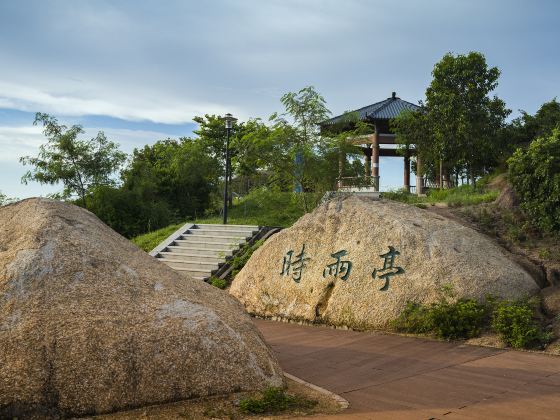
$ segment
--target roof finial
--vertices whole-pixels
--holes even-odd
[[[393,91],[392,94],[392,99],[395,99],[396,97],[396,92]]]

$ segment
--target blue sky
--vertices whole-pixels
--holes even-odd
[[[465,53],[472,50],[484,52],[490,65],[498,66],[503,73],[496,94],[506,101],[516,117],[518,108],[534,113],[542,103],[560,95],[560,33],[558,1],[531,0],[349,0],[125,1],[84,0],[76,1],[0,1],[0,192],[20,198],[54,192],[57,188],[35,184],[21,185],[19,179],[26,169],[17,162],[20,156],[36,153],[43,139],[39,128],[31,125],[36,111],[54,114],[61,122],[82,124],[90,136],[102,129],[127,152],[163,138],[190,135],[193,129],[192,119],[195,115],[232,113],[242,119],[267,116],[280,109],[279,98],[284,93],[312,84],[322,93],[334,115],[384,99],[394,91],[402,98],[414,102],[423,99],[433,66],[446,52]],[[381,185],[396,188],[402,182],[402,161],[394,157],[381,160]]]

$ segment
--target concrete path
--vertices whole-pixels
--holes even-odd
[[[285,371],[340,395],[350,402],[350,408],[340,415],[327,418],[373,419],[560,419],[560,357],[525,352],[494,349],[398,336],[348,331],[259,320],[254,321],[277,355]]]

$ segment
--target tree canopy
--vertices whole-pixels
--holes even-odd
[[[395,121],[394,126],[399,142],[406,145],[414,142],[427,172],[441,165],[446,175],[466,175],[473,180],[478,176],[488,172],[494,167],[503,148],[500,132],[505,127],[505,119],[511,111],[506,108],[504,101],[489,94],[497,87],[500,70],[496,67],[488,67],[484,55],[478,52],[471,52],[465,55],[446,54],[434,67],[432,74],[433,78],[426,91],[426,100],[421,110],[412,115],[404,114]]]
[[[22,182],[26,183],[31,180],[44,184],[55,184],[62,182],[63,187],[62,198],[80,197],[82,205],[86,207],[86,195],[98,187],[114,185],[116,181],[112,176],[119,168],[126,159],[126,154],[120,151],[117,144],[108,140],[101,130],[96,137],[89,140],[81,140],[77,137],[85,132],[80,125],[67,126],[59,124],[57,119],[47,114],[37,112],[34,124],[42,123],[43,127],[43,133],[47,138],[47,143],[40,146],[39,153],[36,157],[26,156],[19,159],[21,163],[34,167],[22,177]]]

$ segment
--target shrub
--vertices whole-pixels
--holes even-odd
[[[517,149],[508,161],[509,169],[509,180],[520,199],[521,206],[533,223],[545,231],[560,231],[560,128],[556,128],[549,137],[540,137],[531,142],[527,150]]]
[[[409,302],[399,317],[391,325],[398,331],[413,333],[431,333],[440,338],[449,339],[471,338],[479,335],[484,323],[486,316],[486,307],[471,299],[460,299],[451,303],[452,291],[450,286],[444,286],[440,291],[440,298],[437,302],[430,305],[424,305],[417,303]]]
[[[225,289],[227,286],[227,282],[226,280],[214,277],[211,277],[209,283],[214,286],[220,289]]]
[[[263,392],[261,398],[247,398],[240,401],[239,406],[241,411],[245,413],[256,414],[273,414],[288,410],[299,409],[308,409],[314,407],[318,402],[313,400],[309,400],[304,398],[287,394],[282,388],[270,387]]]
[[[452,304],[446,301],[441,301],[433,305],[428,312],[428,321],[432,331],[438,337],[448,339],[472,338],[479,335],[483,326],[486,312],[484,306],[471,299],[460,299]]]
[[[540,325],[534,318],[535,309],[528,301],[506,301],[508,300],[497,303],[492,315],[492,326],[505,342],[512,347],[517,348],[525,348],[544,345],[552,338],[550,333],[545,332]]]
[[[263,244],[263,240],[259,240],[252,245],[248,247],[243,248],[229,263],[232,267],[231,277],[235,277],[248,261],[251,256],[252,256],[253,252]]]
[[[417,333],[421,334],[430,332],[430,328],[427,321],[428,317],[427,318],[428,307],[415,302],[408,302],[405,307],[405,308],[398,318],[392,322],[392,327],[401,332],[413,333]]]

